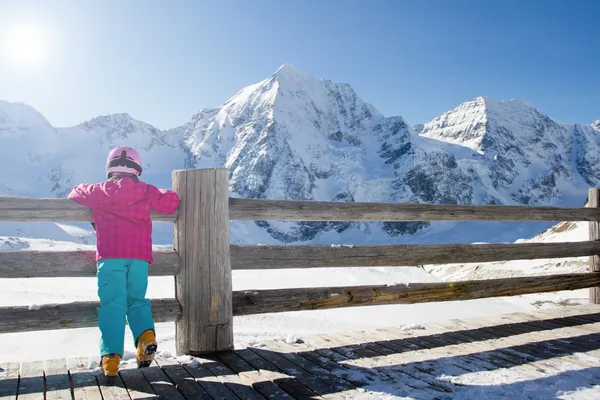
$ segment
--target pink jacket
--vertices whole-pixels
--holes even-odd
[[[161,190],[153,186],[140,181],[136,182],[127,176],[117,180],[110,180],[102,183],[92,184],[81,184],[75,187],[68,196],[69,199],[92,209],[97,235],[97,251],[96,260],[111,258],[130,258],[152,262],[152,225],[150,215],[151,209],[163,214],[171,214],[175,212],[179,204],[179,199],[175,192],[168,190]]]

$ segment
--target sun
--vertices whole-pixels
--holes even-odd
[[[48,46],[46,38],[41,30],[33,26],[27,26],[23,25],[14,27],[8,31],[5,37],[6,43],[6,56],[17,68],[34,68],[40,66],[44,61],[47,54]]]

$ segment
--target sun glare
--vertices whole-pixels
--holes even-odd
[[[18,26],[10,30],[5,38],[6,42],[7,57],[16,67],[28,69],[38,67],[44,60],[47,54],[47,47],[46,38],[40,30],[34,27],[28,26]]]

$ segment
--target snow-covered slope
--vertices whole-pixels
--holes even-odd
[[[589,257],[573,257],[549,259],[504,261],[498,262],[457,264],[430,265],[423,267],[426,271],[443,280],[471,280],[544,275],[581,273],[588,272],[589,264]],[[588,241],[589,227],[589,222],[561,222],[530,239],[520,239],[516,243],[547,243]]]
[[[412,128],[402,117],[384,117],[371,105],[361,100],[350,86],[312,77],[290,65],[284,65],[268,78],[241,90],[218,108],[201,110],[185,125],[164,132],[124,114],[99,117],[72,128],[54,128],[36,111],[22,104],[0,102],[0,144],[3,156],[0,166],[15,173],[0,175],[0,195],[63,197],[75,183],[102,180],[105,156],[110,148],[118,144],[127,144],[139,149],[144,161],[144,179],[159,186],[170,187],[172,170],[182,168],[229,167],[232,195],[241,197],[338,201],[384,201],[471,204],[534,204],[579,206],[585,201],[588,187],[600,184],[599,136],[600,120],[590,125],[567,125],[553,120],[525,102],[515,100],[500,102],[487,98],[476,98],[461,105],[426,124]],[[258,221],[232,223],[232,242],[381,243],[421,241],[448,242],[450,237],[470,241],[472,236],[456,235],[456,229],[467,230],[481,240],[502,241],[531,236],[550,224],[478,224],[432,224],[421,222],[350,223]],[[67,240],[72,228],[62,229],[52,223],[35,229],[41,237]],[[12,235],[33,233],[26,224],[10,225],[0,224],[0,234]],[[156,230],[155,239],[162,243],[171,243],[170,229],[163,227]]]

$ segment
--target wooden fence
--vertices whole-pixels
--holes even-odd
[[[154,252],[155,261],[149,269],[151,276],[175,276],[176,297],[172,299],[156,299],[151,302],[156,322],[176,321],[176,353],[197,355],[233,348],[233,316],[238,315],[372,305],[449,301],[590,288],[590,302],[600,303],[600,189],[590,189],[587,207],[573,208],[486,205],[482,206],[380,203],[352,203],[245,199],[228,197],[228,173],[226,169],[198,169],[173,171],[173,188],[179,195],[182,203],[174,216],[153,215],[153,220],[174,222],[174,250]],[[590,221],[590,241],[557,243],[343,246],[229,245],[229,220],[369,221]],[[231,270],[336,267],[406,266],[430,264],[464,263],[590,256],[590,272],[586,273],[469,281],[365,286],[232,291]],[[0,278],[79,277],[95,277],[95,253],[91,251],[20,251],[0,253]],[[99,302],[75,302],[67,304],[47,304],[35,309],[26,306],[0,307],[0,333],[96,326]],[[92,221],[91,211],[66,199],[37,199],[6,197],[0,199],[0,221]]]

